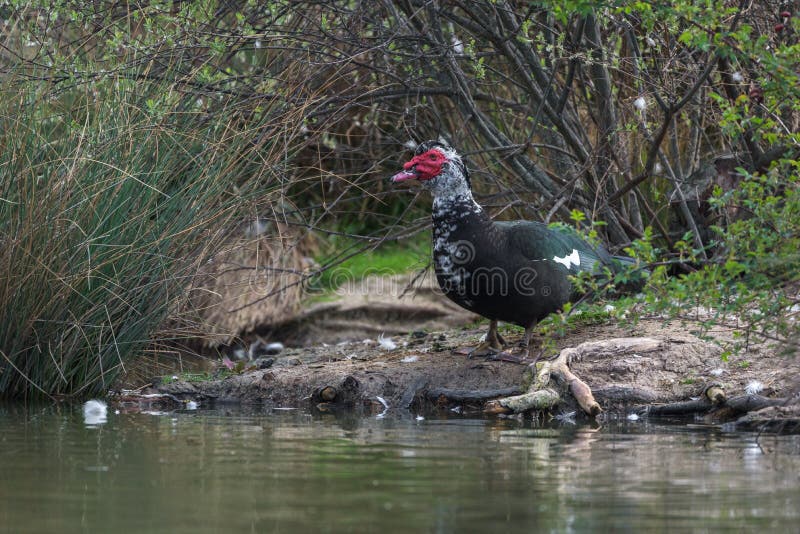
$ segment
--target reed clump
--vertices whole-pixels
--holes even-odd
[[[33,86],[25,80],[4,80],[0,102],[0,391],[2,397],[94,395],[104,393],[130,360],[155,343],[202,335],[202,321],[188,316],[187,291],[206,264],[244,221],[266,209],[280,191],[288,157],[283,131],[292,118],[279,109],[261,109],[259,115],[240,122],[236,102],[216,101],[213,110],[195,96],[177,93],[170,84],[119,79],[60,94],[50,85]],[[176,310],[187,315],[166,320]]]

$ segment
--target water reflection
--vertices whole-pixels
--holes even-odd
[[[712,429],[623,421],[599,429],[572,425],[544,428],[509,420],[456,418],[363,418],[348,414],[314,416],[298,411],[273,412],[256,409],[186,410],[162,415],[109,413],[105,424],[87,429],[81,408],[0,406],[2,429],[0,523],[8,532],[233,532],[386,532],[431,531],[436,532],[635,531],[795,528],[800,497],[800,442],[798,438],[728,434]]]

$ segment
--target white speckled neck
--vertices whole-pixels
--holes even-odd
[[[479,214],[484,212],[474,199],[468,183],[461,170],[460,159],[456,154],[459,164],[452,162],[451,155],[448,154],[448,162],[440,175],[424,183],[425,187],[430,190],[433,196],[433,207],[432,214],[434,218],[456,218],[465,216],[469,214]]]
[[[426,181],[425,186],[433,193],[433,255],[435,270],[440,284],[446,291],[462,294],[466,289],[464,285],[471,275],[467,268],[470,261],[475,259],[475,245],[459,230],[491,221],[473,198],[469,183],[464,174],[463,166],[457,154],[446,153],[448,160],[440,174],[432,180]]]

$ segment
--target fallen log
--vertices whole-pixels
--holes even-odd
[[[648,405],[634,408],[634,412],[640,415],[672,416],[679,415],[703,415],[707,414],[714,420],[720,421],[731,420],[744,414],[761,410],[765,408],[786,405],[788,400],[784,398],[770,398],[755,394],[746,394],[727,399],[721,385],[713,384],[705,389],[700,397],[687,401],[656,405]]]
[[[724,406],[726,402],[726,396],[724,390],[720,384],[716,383],[712,383],[704,388],[701,394],[698,398],[685,401],[663,404],[649,405],[635,407],[633,411],[640,415],[688,415],[705,413],[709,412],[712,408]]]
[[[756,394],[747,394],[732,398],[719,406],[708,415],[713,419],[718,420],[728,420],[769,407],[782,406],[787,405],[790,399],[782,398],[769,398]]]
[[[451,402],[476,403],[484,402],[490,399],[494,399],[498,397],[507,397],[510,395],[518,395],[522,390],[517,386],[513,386],[508,388],[481,390],[461,390],[442,388],[436,388],[428,390],[425,395],[429,399],[433,401],[437,401],[443,398]]]
[[[656,405],[652,405],[634,408],[633,412],[639,415],[673,416],[680,415],[690,415],[703,413],[707,413],[712,407],[711,401],[703,397],[697,399],[672,403]]]
[[[659,394],[651,389],[639,387],[612,385],[610,386],[604,386],[593,389],[594,396],[602,401],[631,404],[651,404],[659,401]]]

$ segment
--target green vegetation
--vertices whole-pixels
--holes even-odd
[[[334,267],[324,270],[317,279],[312,279],[310,291],[315,292],[324,292],[321,297],[347,283],[359,282],[369,277],[384,276],[392,276],[412,272],[426,267],[430,260],[430,232],[424,232],[420,235],[414,237],[413,241],[384,243],[377,248],[371,249],[348,258]],[[341,246],[337,239],[316,259],[319,264],[324,265],[330,261],[336,250],[345,249],[350,249],[355,245]]]
[[[232,229],[269,206],[279,191],[288,156],[286,124],[297,122],[279,101],[263,101],[249,108],[223,92],[185,91],[204,77],[210,63],[192,64],[194,58],[176,56],[174,48],[156,44],[172,29],[157,6],[133,14],[153,30],[130,33],[136,22],[120,18],[113,8],[105,13],[49,5],[48,18],[35,3],[3,6],[3,40],[21,55],[5,58],[0,95],[0,301],[0,396],[57,395],[85,396],[103,394],[127,364],[146,349],[154,351],[204,336],[191,309],[186,308],[186,291]],[[107,20],[109,34],[92,34],[92,21]],[[53,26],[39,26],[48,19]]]
[[[583,280],[596,299],[543,321],[542,332],[560,335],[577,322],[635,319],[643,313],[737,327],[740,338],[728,353],[767,338],[796,351],[799,333],[800,225],[800,86],[796,64],[800,49],[800,16],[761,1],[743,9],[725,2],[658,4],[619,2],[601,7],[583,0],[529,4],[491,1],[450,4],[311,2],[122,3],[8,2],[0,7],[0,285],[0,397],[101,394],[141,351],[162,351],[204,335],[197,311],[187,304],[187,288],[201,288],[202,271],[226,239],[256,219],[270,223],[273,231],[313,243],[289,252],[300,258],[316,245],[323,273],[302,264],[285,270],[322,292],[373,273],[404,272],[427,264],[429,203],[386,182],[404,158],[405,143],[444,136],[465,155],[479,199],[498,217],[538,219],[575,225],[594,239],[638,258],[651,274],[639,297],[615,303],[616,311],[606,312],[607,290],[638,282],[625,274],[599,283]],[[248,280],[254,266],[237,264],[228,269]],[[271,293],[256,300],[257,305],[272,306]]]
[[[800,192],[797,185],[800,178],[796,161],[778,160],[766,174],[753,175],[741,169],[743,179],[736,190],[724,193],[718,188],[710,200],[712,205],[723,213],[737,211],[725,225],[713,225],[713,256],[706,258],[701,257],[702,251],[691,247],[686,239],[676,244],[681,249],[682,261],[698,266],[682,276],[669,276],[665,265],[655,266],[646,296],[648,310],[670,316],[696,320],[706,329],[719,324],[726,324],[739,329],[737,342],[726,351],[725,355],[744,349],[752,339],[783,340],[789,341],[787,348],[791,353],[798,343],[798,326],[792,311],[797,309],[797,290],[800,273]],[[631,252],[647,251],[644,257],[655,258],[658,254],[646,240],[635,244]]]
[[[242,372],[241,370],[237,371],[224,368],[215,373],[203,372],[199,373],[189,372],[177,373],[179,374],[161,376],[160,380],[162,384],[169,384],[174,382],[181,381],[192,383],[208,382],[214,380],[222,379]]]
[[[140,85],[135,92],[122,80],[94,87],[101,97],[87,93],[54,98],[48,91],[30,92],[26,86],[6,88],[1,113],[0,159],[3,163],[0,196],[0,267],[5,275],[0,288],[0,337],[4,365],[0,374],[0,394],[18,396],[31,389],[48,394],[98,394],[108,388],[128,360],[155,342],[201,334],[173,319],[173,328],[166,328],[168,314],[181,308],[182,296],[198,269],[224,238],[224,228],[236,223],[242,212],[267,196],[281,157],[271,166],[253,158],[270,147],[252,145],[248,131],[223,120],[202,123],[198,115],[186,112],[185,97],[160,105],[156,114],[148,101],[168,90],[160,84]]]

